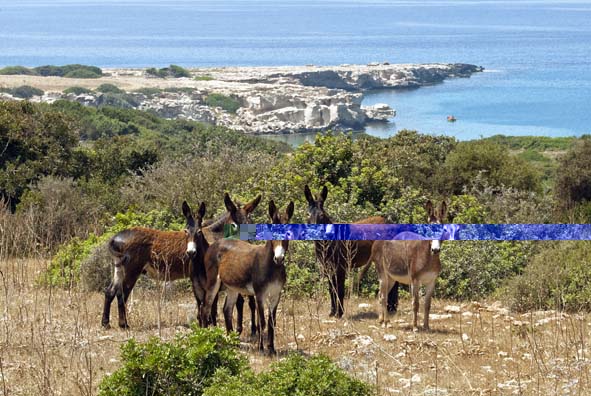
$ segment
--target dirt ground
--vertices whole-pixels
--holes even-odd
[[[430,332],[412,332],[410,300],[404,298],[388,329],[377,325],[376,300],[353,298],[346,301],[346,317],[338,320],[328,317],[328,297],[322,296],[297,301],[284,296],[279,307],[276,345],[278,357],[261,356],[243,334],[241,350],[258,371],[290,351],[298,350],[307,354],[324,353],[350,373],[375,385],[378,395],[529,395],[570,394],[585,395],[591,393],[589,340],[591,319],[589,315],[565,314],[553,311],[533,312],[522,315],[512,314],[498,302],[460,304],[435,298],[432,312]],[[102,294],[37,287],[34,281],[48,263],[42,260],[17,260],[0,263],[0,395],[95,395],[101,378],[119,367],[119,346],[133,336],[140,341],[156,335],[168,340],[177,332],[186,332],[188,323],[195,315],[195,303],[190,292],[164,295],[157,291],[135,290],[131,298],[129,312],[130,330],[103,330],[100,325],[103,300]],[[111,314],[117,314],[115,303]]]

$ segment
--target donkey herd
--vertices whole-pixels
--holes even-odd
[[[111,302],[117,297],[120,328],[127,328],[126,302],[139,276],[144,273],[155,279],[170,281],[182,278],[190,278],[199,313],[199,324],[204,327],[217,324],[217,300],[219,291],[224,289],[226,296],[223,308],[225,325],[228,332],[233,330],[233,309],[237,308],[237,333],[242,333],[244,297],[248,298],[251,315],[251,336],[258,336],[258,349],[264,351],[264,330],[267,326],[267,351],[275,354],[274,335],[277,309],[286,279],[285,257],[289,246],[289,240],[269,240],[263,245],[250,243],[243,240],[224,238],[224,228],[250,223],[250,215],[262,200],[260,195],[245,205],[233,201],[227,192],[224,196],[226,212],[216,220],[203,222],[206,209],[202,202],[195,214],[185,201],[181,206],[186,222],[185,230],[176,232],[162,231],[140,227],[125,230],[115,235],[107,244],[115,266],[111,284],[106,288],[102,324],[105,328],[109,328]],[[396,311],[398,300],[398,283],[410,285],[413,302],[413,329],[418,329],[419,289],[422,284],[426,287],[423,328],[429,330],[429,311],[436,280],[441,270],[439,255],[442,240],[455,238],[446,231],[438,240],[425,240],[421,236],[407,232],[396,235],[396,240],[378,241],[314,241],[316,258],[328,280],[331,307],[330,316],[342,317],[347,271],[360,267],[363,274],[373,261],[379,276],[379,321],[386,326],[388,314]],[[333,224],[324,207],[328,192],[326,186],[315,197],[306,184],[304,194],[308,204],[309,224]],[[269,200],[268,215],[272,224],[287,224],[294,214],[294,203],[290,201],[285,210],[278,209],[274,201]],[[444,201],[437,210],[430,201],[426,205],[429,223],[442,223],[447,217],[447,206]],[[385,218],[377,216],[359,220],[354,224],[384,224]]]

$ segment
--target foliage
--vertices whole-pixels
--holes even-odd
[[[580,139],[559,161],[559,166],[557,172],[556,189],[555,194],[564,208],[571,208],[576,204],[585,201],[591,201],[591,139]]]
[[[230,113],[235,113],[241,106],[240,102],[232,97],[217,93],[211,93],[206,96],[205,102],[208,106],[215,107],[219,107],[226,111]]]
[[[60,66],[49,65],[41,66],[33,68],[29,68],[21,66],[10,66],[0,69],[0,74],[24,75],[54,76],[72,78],[100,78],[102,75],[102,71],[99,67],[76,64],[72,64],[68,65]]]
[[[125,91],[119,88],[113,84],[108,83],[104,83],[100,85],[95,89],[97,92],[106,93],[113,93],[118,94],[125,93]]]
[[[503,294],[512,308],[518,312],[536,309],[553,309],[573,311],[591,310],[591,245],[586,241],[560,241],[546,244],[533,258],[522,274],[509,282]]]
[[[146,69],[146,73],[149,75],[161,78],[172,77],[172,78],[191,77],[190,72],[186,69],[177,65],[172,65],[172,63],[169,67],[157,69],[153,68]]]
[[[200,81],[208,81],[215,80],[213,79],[215,78],[208,74],[203,74],[205,75],[199,75],[194,78],[195,80]]]
[[[35,71],[29,68],[22,66],[8,66],[1,69],[0,70],[0,75],[33,75],[37,74]]]
[[[24,102],[0,102],[0,146],[2,155],[0,157],[0,197],[9,201],[14,209],[29,184],[34,182],[44,175],[68,176],[69,170],[73,163],[73,151],[78,142],[78,135],[72,124],[71,120],[63,114],[45,106],[37,106]]]
[[[99,387],[99,396],[115,395],[201,395],[211,382],[217,370],[223,367],[227,375],[236,375],[245,369],[246,364],[245,359],[235,352],[240,340],[234,335],[226,336],[221,328],[204,329],[193,325],[190,332],[186,334],[177,334],[171,342],[165,342],[154,336],[145,343],[139,343],[132,339],[122,346],[121,353],[122,367],[102,380]]]
[[[217,371],[214,377],[212,385],[204,391],[205,396],[228,396],[232,395],[253,396],[297,396],[312,395],[335,396],[360,396],[373,394],[371,387],[361,381],[350,376],[324,356],[317,356],[306,358],[297,354],[290,354],[284,359],[271,365],[270,370],[257,374],[249,370],[242,370],[238,375],[234,375],[227,369]]]
[[[29,99],[35,96],[40,96],[44,95],[44,91],[40,89],[26,85],[13,88],[0,88],[0,92],[4,92],[9,94],[15,97],[25,99]]]
[[[568,150],[576,139],[573,137],[559,137],[537,136],[515,136],[496,135],[479,140],[480,141],[487,141],[506,148],[513,150],[540,151],[559,151]]]
[[[118,213],[112,221],[112,225],[105,230],[100,236],[92,233],[85,239],[74,237],[67,243],[62,245],[52,259],[46,273],[42,275],[40,282],[45,285],[64,287],[76,286],[80,282],[81,266],[84,266],[82,284],[86,290],[101,291],[106,280],[103,276],[110,274],[111,261],[104,261],[105,255],[95,249],[105,244],[115,234],[125,229],[137,226],[142,226],[165,230],[180,230],[185,224],[179,221],[170,212],[152,211],[144,213],[129,211],[125,213]],[[97,278],[95,270],[102,275]]]
[[[82,87],[75,86],[67,88],[63,91],[63,93],[68,94],[80,95],[85,94],[92,94],[92,90]]]
[[[436,292],[438,297],[465,300],[482,298],[492,293],[508,279],[522,271],[536,248],[536,244],[532,242],[490,241],[450,241],[444,243],[441,254],[442,271],[437,284]]]
[[[539,176],[533,167],[523,159],[509,154],[507,150],[498,145],[488,141],[471,141],[459,143],[453,151],[446,157],[440,181],[441,190],[459,195],[466,187],[470,188],[479,175],[487,181],[490,186],[497,187],[505,186],[527,191],[540,191],[540,185]]]

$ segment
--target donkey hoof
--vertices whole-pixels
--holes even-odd
[[[130,328],[128,324],[126,323],[119,323],[119,327],[122,329],[128,329]]]
[[[111,327],[109,323],[110,322],[104,322],[101,324],[104,330],[108,330],[112,328]]]
[[[265,352],[267,353],[263,353],[267,356],[276,356],[276,352],[274,348],[270,348]]]

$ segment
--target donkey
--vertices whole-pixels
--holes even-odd
[[[331,300],[331,307],[330,316],[343,317],[343,303],[345,291],[345,282],[347,270],[364,266],[369,262],[373,240],[347,241],[331,240],[333,241],[315,241],[315,253],[322,266],[323,271],[328,278],[329,292]],[[324,205],[329,189],[325,186],[315,199],[308,185],[305,185],[304,193],[309,205],[308,211],[309,215],[308,224],[332,224],[332,221],[324,209]],[[353,224],[385,224],[385,218],[376,216],[362,219]],[[398,295],[397,287],[393,292],[391,306],[397,306]]]
[[[263,332],[265,325],[265,302],[268,306],[267,331],[268,335],[267,346],[269,354],[275,354],[274,339],[274,332],[277,309],[283,287],[286,281],[286,270],[284,264],[285,255],[288,249],[288,240],[279,241],[273,240],[268,240],[265,245],[254,245],[241,240],[231,240],[227,239],[218,241],[211,246],[205,257],[207,278],[206,299],[202,310],[203,322],[207,322],[212,301],[222,285],[226,287],[227,297],[224,307],[224,313],[226,328],[228,332],[232,331],[232,310],[239,294],[255,296],[258,315],[259,350],[264,351],[263,343],[264,337]],[[269,203],[269,216],[273,224],[287,224],[293,215],[295,204],[291,201],[282,215],[272,199]]]
[[[386,297],[395,282],[410,285],[413,298],[413,329],[418,330],[419,290],[421,285],[426,285],[423,326],[424,330],[429,330],[429,314],[436,281],[441,270],[440,253],[442,240],[449,239],[455,239],[455,230],[445,227],[440,239],[428,240],[417,234],[410,232],[403,232],[395,236],[397,240],[381,241],[375,241],[371,250],[371,259],[375,264],[379,279],[379,322],[386,326],[388,322],[388,317]],[[428,214],[428,222],[432,224],[441,224],[447,217],[447,203],[442,202],[438,211],[434,210],[433,204],[429,200],[425,206]]]
[[[111,238],[108,244],[109,252],[113,258],[114,268],[113,282],[106,288],[102,323],[102,327],[109,328],[110,314],[110,307],[113,300],[117,295],[119,315],[119,327],[128,328],[126,309],[126,302],[139,276],[144,273],[155,279],[171,281],[183,278],[190,277],[192,281],[193,291],[199,305],[198,292],[199,284],[194,268],[194,260],[202,263],[203,257],[209,245],[202,232],[202,219],[205,214],[205,205],[202,201],[195,219],[189,206],[185,200],[182,205],[182,211],[186,221],[186,228],[182,231],[162,231],[141,227],[136,227],[122,231]]]
[[[216,220],[209,220],[203,223],[203,232],[209,244],[213,244],[216,241],[224,238],[224,227],[228,227],[236,228],[240,224],[251,224],[250,215],[258,206],[262,198],[260,194],[251,201],[243,205],[242,203],[233,201],[227,192],[224,195],[224,203],[227,211]],[[199,277],[200,287],[196,289],[199,295],[197,298],[198,304],[202,304],[205,298],[205,293],[204,289],[206,280],[204,267],[196,268]],[[237,333],[241,335],[243,328],[243,314],[244,298],[240,294],[236,300],[237,312]],[[249,296],[249,306],[251,314],[251,337],[256,336],[256,304],[253,296]],[[214,325],[217,323],[217,297],[216,295],[211,312],[211,319]],[[200,325],[204,325],[201,321],[201,314],[199,318]]]

